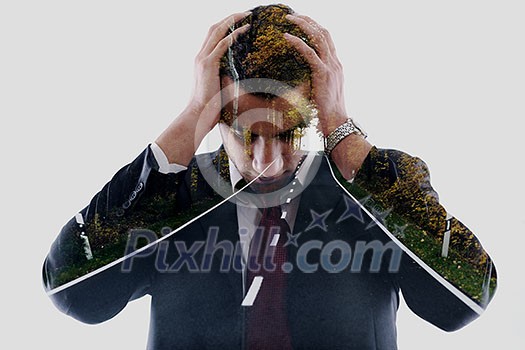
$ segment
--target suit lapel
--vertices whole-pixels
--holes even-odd
[[[238,231],[238,224],[236,206],[233,202],[227,201],[203,217],[199,221],[204,236],[207,240],[210,234],[217,234],[215,242],[215,246],[227,245],[232,247],[232,255],[226,258],[230,260],[230,265],[227,271],[219,273],[219,277],[226,277],[229,279],[233,294],[238,305],[240,305],[243,297],[242,276],[242,271],[238,269],[238,258],[240,253],[238,245],[239,240]],[[211,270],[218,271],[223,261],[224,254],[224,250],[218,248],[213,254],[212,266],[218,267]]]

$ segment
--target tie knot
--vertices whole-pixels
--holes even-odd
[[[288,233],[290,229],[288,224],[282,214],[283,213],[280,206],[276,206],[272,207],[264,208],[260,220],[259,227],[263,228],[264,236],[279,233],[285,236],[287,231]]]

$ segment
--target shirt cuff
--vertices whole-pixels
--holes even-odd
[[[154,142],[150,143],[150,148],[159,167],[158,172],[165,174],[174,173],[178,173],[182,171],[187,170],[187,167],[176,163],[172,163],[170,164],[165,154],[159,146]]]

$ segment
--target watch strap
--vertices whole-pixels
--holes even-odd
[[[358,126],[354,122],[351,118],[348,118],[346,122],[341,125],[331,132],[325,139],[325,153],[328,157],[333,150],[343,139],[352,134],[356,133],[366,138],[367,137],[366,133],[362,131],[362,129]]]

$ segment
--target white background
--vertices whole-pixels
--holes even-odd
[[[1,348],[88,349],[145,349],[148,326],[149,300],[145,298],[132,303],[114,319],[97,326],[84,325],[58,312],[45,295],[40,281],[41,265],[50,246],[62,225],[90,200],[113,174],[142,151],[185,106],[191,89],[193,60],[210,25],[233,12],[244,11],[260,3],[253,1],[21,1],[1,1],[0,9],[0,101],[2,161],[1,184],[3,250],[0,256],[2,282],[1,311],[2,325]],[[400,349],[525,349],[524,322],[525,309],[522,259],[525,229],[523,177],[525,56],[523,51],[524,9],[521,1],[447,1],[288,1],[299,12],[309,15],[331,31],[345,69],[348,112],[368,131],[370,140],[378,146],[400,149],[424,159],[430,167],[433,183],[444,205],[474,231],[495,260],[499,275],[499,288],[492,304],[482,317],[460,331],[449,334],[439,331],[401,306],[398,323]]]

